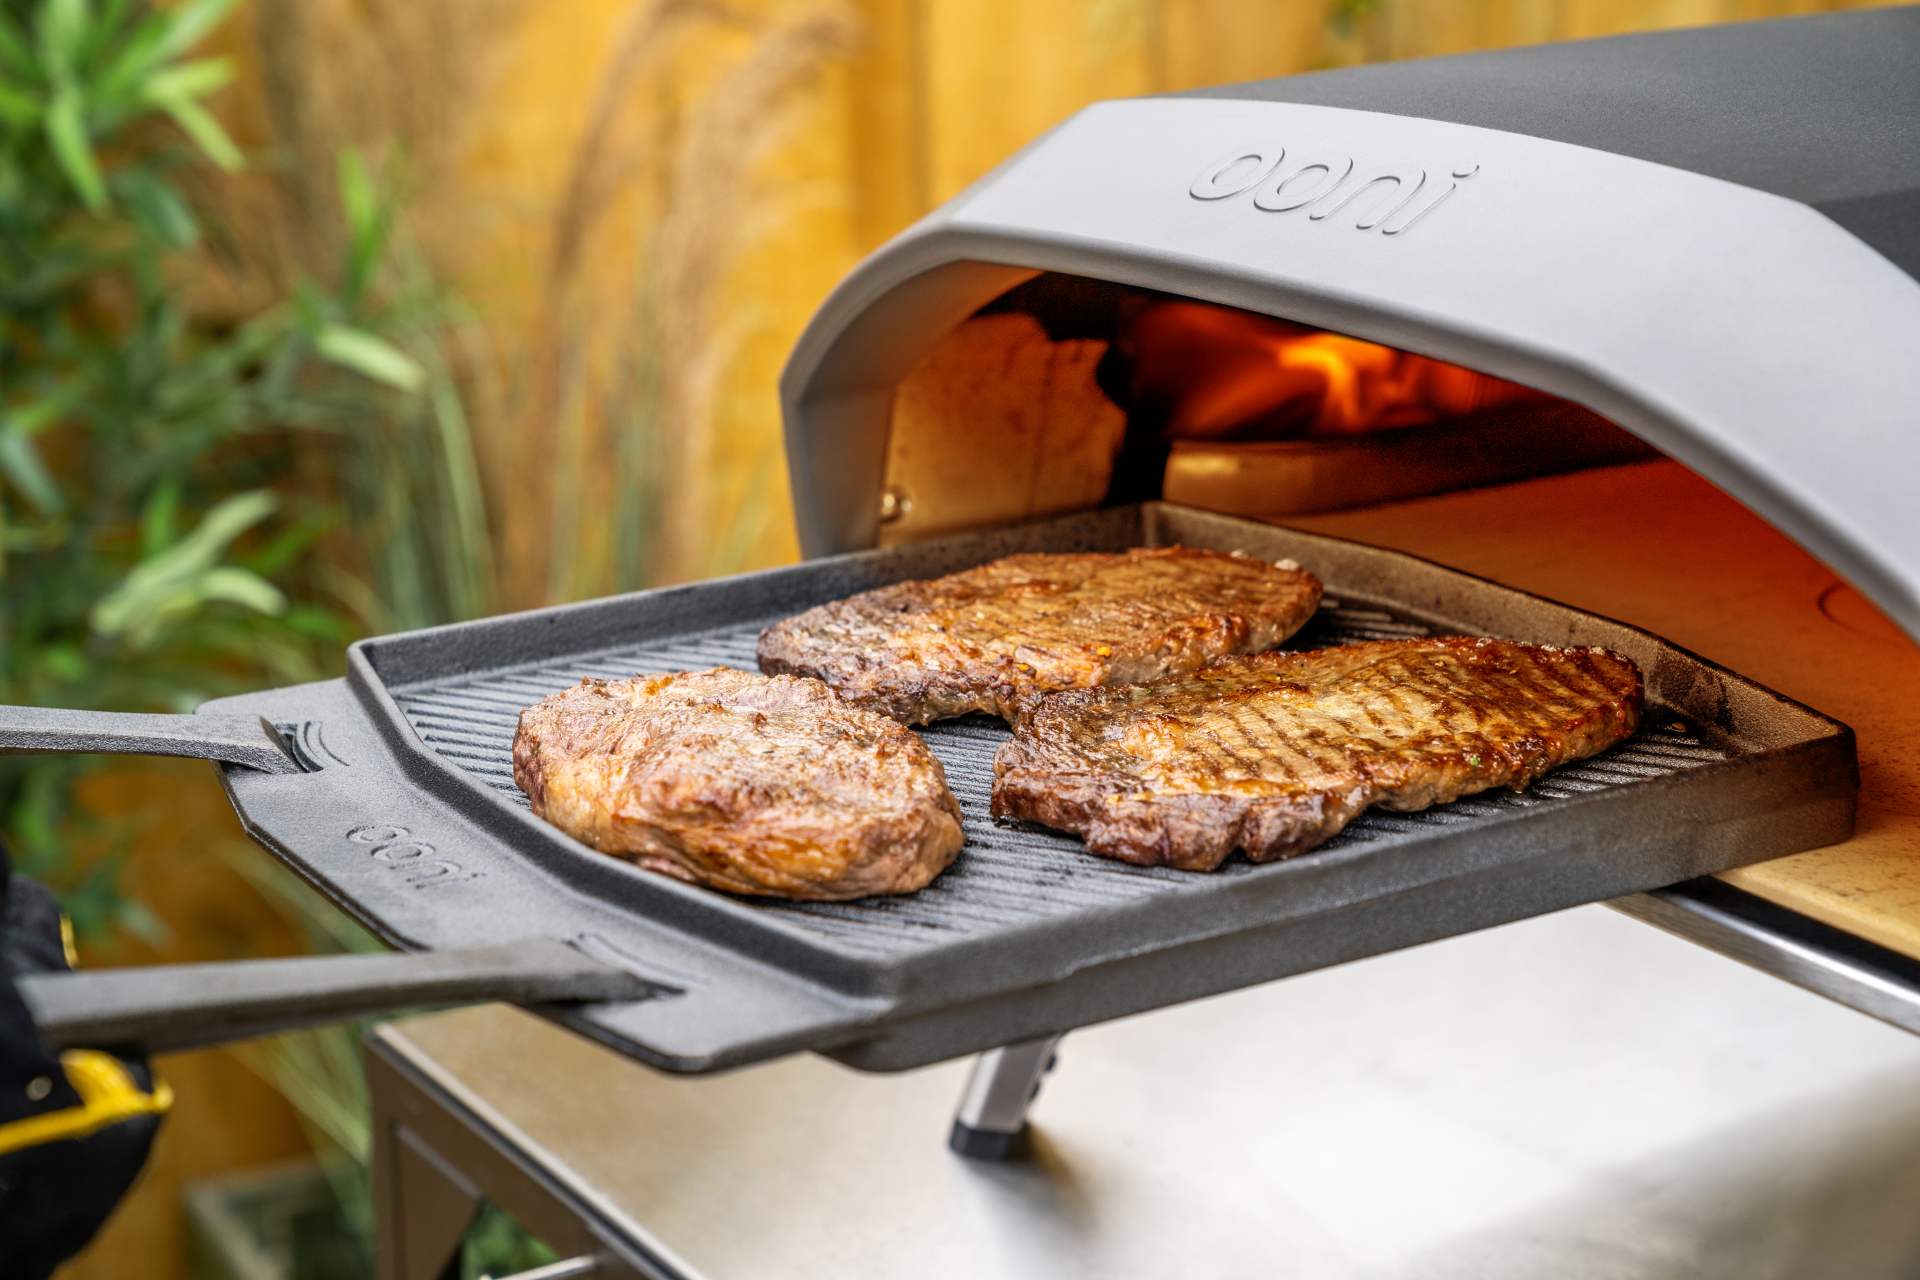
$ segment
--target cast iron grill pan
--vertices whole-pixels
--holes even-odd
[[[0,746],[154,750],[157,739],[226,761],[221,776],[249,833],[387,941],[405,950],[544,957],[501,997],[537,1001],[573,989],[600,1002],[548,1007],[551,1015],[620,1051],[673,1071],[708,1071],[811,1049],[867,1069],[901,1069],[1832,843],[1850,835],[1858,774],[1847,728],[1640,630],[1381,549],[1153,502],[578,605],[365,641],[350,650],[347,678],[221,701],[141,735],[0,733]],[[1650,703],[1641,734],[1602,756],[1556,771],[1524,794],[1489,793],[1414,815],[1369,811],[1334,840],[1303,857],[1257,867],[1239,859],[1212,876],[1136,867],[1087,855],[1076,840],[1034,826],[996,824],[987,814],[992,754],[1007,730],[978,716],[923,729],[962,807],[968,843],[952,869],[918,895],[831,905],[737,898],[680,883],[590,850],[533,816],[510,779],[509,748],[519,709],[580,679],[727,665],[751,669],[758,631],[771,620],[890,581],[936,575],[1021,550],[1110,550],[1176,543],[1300,561],[1327,583],[1327,603],[1291,647],[1450,632],[1615,648],[1641,665]],[[563,973],[565,956],[626,978],[619,997]],[[280,727],[294,764],[246,739],[261,717]]]
[[[1076,839],[1033,825],[998,822],[989,815],[993,754],[1010,733],[998,718],[974,715],[917,730],[941,761],[963,814],[968,843],[953,867],[926,889],[911,895],[839,903],[759,902],[759,911],[784,918],[829,946],[879,960],[936,950],[955,938],[979,937],[1169,893],[1205,892],[1211,878],[1259,874],[1260,868],[1238,856],[1211,877],[1162,868],[1138,867],[1086,854]],[[784,614],[538,666],[396,688],[394,701],[425,744],[523,809],[529,802],[512,780],[511,747],[520,708],[586,677],[614,678],[725,666],[756,671],[755,649],[761,629]],[[1672,715],[1654,717],[1649,730],[1598,757],[1559,769],[1524,793],[1489,792],[1411,815],[1371,809],[1320,850],[1363,849],[1386,838],[1411,836],[1527,810],[1592,791],[1675,774],[1730,758],[1730,749],[1712,744]],[[1314,622],[1283,647],[1309,649],[1358,641],[1431,636],[1437,628],[1391,609],[1327,600]]]

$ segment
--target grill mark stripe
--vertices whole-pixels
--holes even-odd
[[[1573,684],[1570,672],[1563,664],[1546,662],[1544,655],[1527,654],[1528,658],[1537,675],[1544,685],[1562,690],[1570,701],[1577,702],[1587,700],[1591,695],[1583,692]],[[1610,697],[1610,692],[1603,686],[1596,684],[1596,690]]]

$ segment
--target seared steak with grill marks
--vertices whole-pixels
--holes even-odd
[[[1221,660],[1186,675],[1150,684],[1069,692],[1038,699],[996,756],[992,811],[1080,834],[1094,853],[1140,864],[1213,871],[1238,847],[1256,862],[1289,857],[1325,842],[1370,804],[1410,812],[1499,785],[1518,790],[1559,764],[1597,753],[1634,732],[1642,700],[1641,677],[1633,662],[1603,649],[1541,646],[1489,639],[1449,637],[1363,643],[1304,653],[1265,653]]]
[[[722,669],[611,681],[587,679],[522,711],[513,747],[514,777],[537,814],[592,847],[668,875],[736,893],[825,900],[910,892],[925,886],[952,862],[963,841],[959,811],[939,762],[913,733],[884,716],[844,705],[821,681]]]
[[[849,701],[914,725],[981,710],[1012,719],[1021,700],[1046,692],[1145,680],[1189,671],[1216,657],[1270,648],[1287,638],[1315,613],[1322,586],[1310,572],[1237,554],[1173,547],[1113,553],[1018,554],[942,578],[898,583],[817,607],[769,627],[760,638],[757,655],[763,672],[817,675]]]

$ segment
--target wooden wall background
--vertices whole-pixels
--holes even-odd
[[[825,0],[253,0],[224,39],[243,69],[225,114],[260,162],[224,192],[241,270],[204,286],[231,305],[327,264],[340,245],[331,203],[337,152],[348,144],[387,158],[407,193],[411,250],[460,301],[446,331],[489,501],[501,608],[778,563],[794,557],[775,389],[784,355],[820,299],[861,256],[1061,118],[1095,100],[1351,64],[1649,29],[1858,7],[1858,0]],[[186,1276],[179,1194],[184,1181],[298,1151],[298,1126],[225,1054],[192,1054],[162,1063],[180,1098],[143,1185],[70,1277]],[[165,960],[284,945],[251,898],[200,860],[191,875],[157,875],[143,888],[183,941]],[[231,823],[209,786],[204,807],[171,800],[175,824]]]

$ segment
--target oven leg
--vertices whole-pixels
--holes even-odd
[[[1038,1094],[1045,1074],[1053,1069],[1061,1036],[1053,1035],[1016,1043],[981,1054],[974,1062],[952,1124],[948,1145],[956,1153],[974,1159],[1004,1161],[1016,1153],[1027,1133],[1026,1113]]]
[[[480,1192],[402,1118],[408,1112],[403,1101],[389,1096],[393,1087],[369,1070],[373,1127],[373,1191],[376,1239],[375,1275],[380,1280],[457,1280],[461,1270],[461,1245],[482,1204]]]

